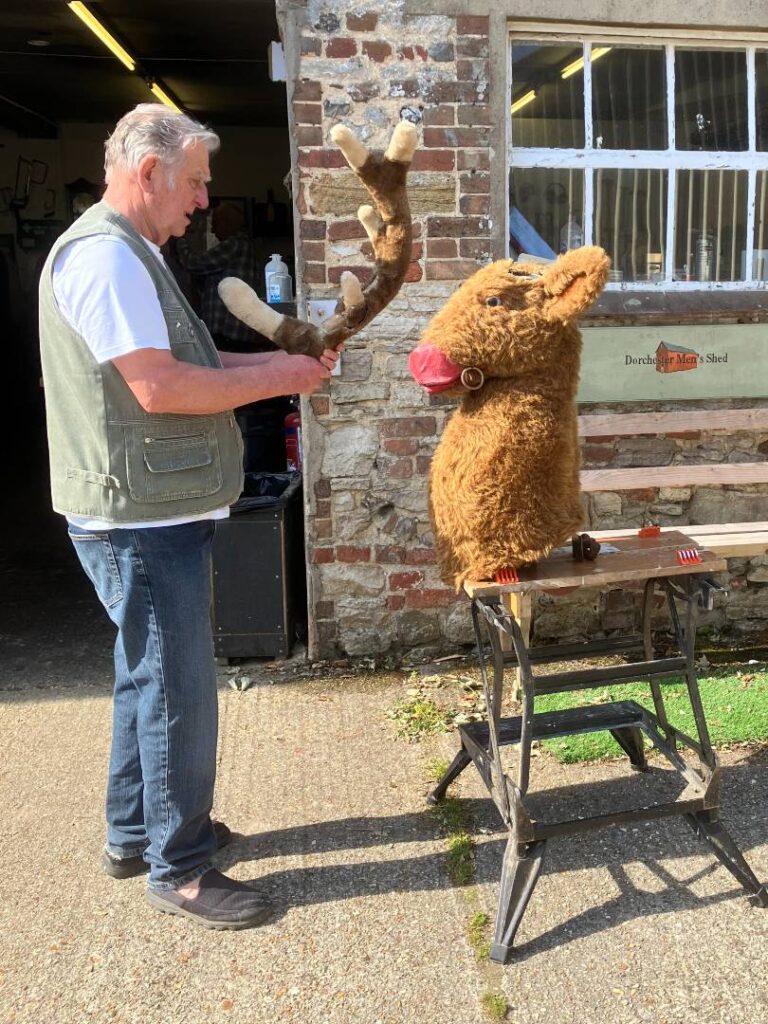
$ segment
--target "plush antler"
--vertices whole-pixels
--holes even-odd
[[[277,346],[292,354],[306,354],[318,357],[325,348],[334,348],[366,326],[396,295],[404,279],[410,260],[412,229],[406,186],[406,177],[417,143],[416,129],[413,124],[403,121],[396,126],[385,153],[371,153],[349,128],[337,124],[330,134],[367,190],[376,208],[366,204],[358,209],[358,216],[372,243],[375,259],[375,273],[364,289],[356,276],[348,271],[342,273],[340,283],[342,295],[334,314],[320,327],[283,315],[264,303],[246,283],[236,278],[224,278],[218,287],[220,297],[232,314],[273,341]]]

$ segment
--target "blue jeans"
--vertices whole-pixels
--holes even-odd
[[[119,859],[143,854],[150,866],[149,888],[160,890],[174,889],[204,874],[217,844],[210,817],[216,769],[217,713],[216,673],[210,616],[212,520],[167,527],[90,532],[69,524],[69,534],[82,565],[118,631],[114,651],[115,677],[112,742],[106,805],[108,851]]]

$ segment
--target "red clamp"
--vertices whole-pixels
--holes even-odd
[[[699,550],[695,548],[686,548],[684,549],[678,549],[676,553],[678,564],[683,565],[690,565],[697,564],[702,562],[702,558]]]
[[[495,572],[495,582],[503,585],[506,584],[515,584],[520,582],[516,569],[513,567],[505,567]]]
[[[638,530],[638,537],[643,538],[655,537],[660,536],[661,530],[660,525],[653,525],[651,526],[645,526]]]

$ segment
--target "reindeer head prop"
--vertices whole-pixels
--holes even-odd
[[[371,153],[349,128],[339,124],[332,129],[331,136],[370,195],[374,205],[360,206],[358,216],[369,237],[374,251],[375,272],[364,288],[353,273],[345,270],[340,278],[341,296],[334,314],[320,327],[281,314],[264,303],[246,283],[236,278],[225,278],[218,286],[220,297],[231,313],[291,354],[305,354],[317,357],[327,348],[334,348],[364,328],[396,295],[404,279],[410,260],[412,233],[411,217],[406,189],[407,174],[417,143],[416,127],[403,120],[395,128],[385,153]]]
[[[448,423],[434,456],[430,474],[430,510],[442,576],[459,587],[467,579],[494,579],[500,572],[537,562],[578,530],[581,520],[576,403],[582,337],[573,321],[595,300],[606,282],[610,263],[602,248],[587,247],[570,251],[549,264],[503,260],[481,268],[457,290],[430,323],[408,362],[413,376],[430,394],[441,392],[462,394],[462,404]]]

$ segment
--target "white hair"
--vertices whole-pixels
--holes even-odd
[[[214,154],[218,150],[220,143],[217,134],[185,114],[175,113],[162,104],[147,103],[139,105],[122,117],[105,143],[105,179],[108,184],[115,169],[135,170],[143,158],[149,155],[156,156],[166,169],[172,184],[174,170],[179,163],[185,150],[199,143],[205,145],[209,153]]]

